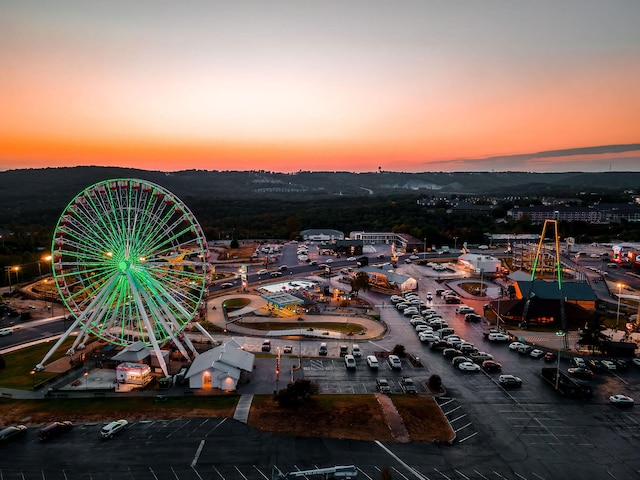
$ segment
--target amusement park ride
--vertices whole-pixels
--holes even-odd
[[[143,180],[127,179],[101,181],[85,189],[69,203],[59,219],[52,241],[52,273],[61,299],[74,318],[73,323],[34,369],[41,370],[54,352],[79,326],[80,332],[67,354],[83,348],[91,333],[110,344],[125,347],[140,341],[151,346],[164,373],[168,373],[161,346],[169,341],[188,359],[197,355],[195,348],[182,332],[189,322],[198,316],[209,282],[208,251],[205,236],[195,217],[177,197],[158,185]]]

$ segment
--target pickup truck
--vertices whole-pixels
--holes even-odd
[[[403,377],[400,382],[400,385],[402,389],[405,393],[414,394],[418,393],[417,392],[417,388],[412,378],[408,377]]]

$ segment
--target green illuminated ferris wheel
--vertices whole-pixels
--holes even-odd
[[[83,333],[76,339],[70,353],[83,345],[90,333],[114,345],[127,346],[140,341],[154,348],[162,366],[166,370],[159,346],[170,339],[188,357],[184,343],[195,352],[187,337],[180,335],[187,323],[197,316],[208,285],[208,252],[205,237],[195,217],[177,197],[158,185],[143,180],[115,179],[96,183],[78,194],[68,205],[59,219],[52,242],[52,271],[61,299],[75,318],[75,322],[36,368],[41,369],[51,354],[73,330],[80,327]]]

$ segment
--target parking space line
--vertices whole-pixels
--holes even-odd
[[[269,477],[262,472],[256,465],[253,465],[254,469],[258,471],[262,476],[265,480],[269,480],[270,477]]]
[[[239,466],[234,466],[237,472],[246,480],[248,480],[246,476],[242,473],[238,467]]]
[[[458,439],[458,443],[461,443],[479,434],[478,433],[477,431],[473,433],[459,440]]]
[[[375,443],[382,449],[386,452],[406,469],[412,473],[420,480],[430,480],[430,479],[412,467],[407,464],[403,461],[395,454],[388,448],[379,441],[376,440]],[[394,468],[395,472],[396,471],[406,479],[406,477],[399,472]]]
[[[194,458],[191,463],[191,467],[193,468],[197,463],[199,457],[201,453],[204,446],[205,440],[201,440],[201,441],[197,450],[195,454]]]
[[[402,476],[405,480],[409,480],[407,476],[406,476],[395,467],[392,467],[392,468],[398,475]]]
[[[222,480],[225,480],[225,477],[219,472],[215,466],[216,465],[212,465],[212,468],[218,475]]]
[[[456,421],[465,417],[466,417],[466,414],[464,414],[462,415],[451,420],[450,419],[450,423],[452,423]]]
[[[368,480],[372,480],[374,479],[370,476],[364,471],[358,467],[356,467],[358,471],[362,473],[363,475],[367,477]]]
[[[473,424],[470,422],[465,425],[455,430],[456,433],[469,426]]]
[[[456,469],[454,469],[454,472],[460,476],[467,480],[470,480],[470,477],[467,476],[463,474],[463,473]]]

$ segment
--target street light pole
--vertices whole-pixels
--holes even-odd
[[[453,237],[454,241],[454,251],[457,250],[457,241],[458,237],[456,236]]]
[[[616,331],[618,330],[619,326],[620,306],[621,298],[621,289],[623,285],[622,283],[617,283],[618,289],[618,296],[617,307],[616,326]]]

